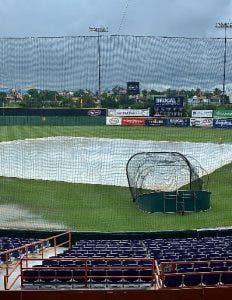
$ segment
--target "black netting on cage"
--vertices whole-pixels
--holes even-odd
[[[140,195],[157,192],[168,192],[180,190],[201,191],[206,188],[208,181],[207,173],[195,159],[189,158],[178,152],[142,152],[134,155],[127,161],[126,171],[130,190],[132,195],[133,201],[135,201]]]

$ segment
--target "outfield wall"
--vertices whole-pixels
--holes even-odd
[[[150,109],[100,109],[96,108],[84,109],[40,109],[18,108],[0,108],[0,126],[26,125],[37,126],[45,125],[64,126],[82,126],[80,125],[89,126],[103,125],[122,126],[156,126],[179,127],[194,127],[217,128],[232,128],[232,119],[229,114],[215,114],[215,118],[208,116],[213,115],[213,111],[202,110],[194,110],[191,118],[175,117],[149,117]],[[225,116],[226,117],[220,117],[218,116]]]
[[[86,109],[74,109],[54,108],[4,108],[0,108],[0,116],[39,116],[44,117],[53,116],[64,116],[68,117],[75,116],[92,116],[90,117],[99,116],[106,116],[107,111],[105,110],[107,109],[90,108]]]
[[[101,126],[105,125],[118,126],[144,126],[155,127],[159,126],[172,127],[191,127],[214,128],[232,128],[232,119],[195,118],[161,118],[153,117],[155,118],[147,117],[114,117],[98,116],[93,116],[0,116],[0,126],[13,126],[17,125],[40,126]]]
[[[0,126],[29,125],[33,126],[48,125],[63,126],[88,125],[92,126],[99,125],[105,125],[106,113],[106,109],[40,109],[18,108],[0,108]]]
[[[106,117],[104,116],[0,116],[0,126],[7,126],[22,125],[41,126],[45,125],[64,126],[88,126],[105,125],[106,121]]]

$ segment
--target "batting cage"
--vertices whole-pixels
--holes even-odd
[[[210,206],[209,197],[209,192],[203,191],[203,183],[208,181],[207,173],[203,170],[199,164],[193,165],[183,154],[175,152],[146,152],[142,153],[138,153],[131,157],[128,162],[126,167],[128,182],[133,201],[137,202],[140,208],[149,212],[178,212],[207,210]]]

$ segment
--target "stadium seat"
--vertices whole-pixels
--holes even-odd
[[[124,270],[123,275],[124,275],[124,279],[126,283],[131,283],[138,282],[139,280],[139,270],[135,269],[127,269],[129,270]]]
[[[59,260],[58,265],[62,267],[69,267],[76,266],[76,264],[71,260]]]
[[[22,283],[25,284],[25,283],[28,284],[33,284],[39,281],[39,271],[37,270],[24,270],[22,273]]]
[[[97,270],[92,270],[90,274],[91,274],[91,283],[106,283],[106,278],[107,274],[106,270],[99,270],[95,269]]]
[[[165,287],[178,287],[182,286],[182,275],[177,276],[169,275],[167,276],[165,276],[164,281],[163,283]]]
[[[83,270],[73,270],[73,275],[72,273],[73,277],[73,281],[76,283],[83,284],[85,283],[85,271]]]
[[[214,273],[210,274],[209,273],[207,274],[203,274],[202,279],[202,284],[207,286],[210,285],[218,285],[220,282],[220,273],[216,274],[212,274]]]
[[[199,274],[186,274],[185,276],[184,274],[183,284],[186,286],[197,286],[201,284],[201,275]]]
[[[222,273],[221,278],[222,285],[223,284],[232,284],[232,272],[228,273]]]
[[[56,273],[56,281],[59,283],[66,283],[70,282],[71,284],[72,280],[72,271],[70,270],[57,270]]]
[[[140,281],[146,283],[152,282],[152,273],[151,269],[141,269],[140,272]]]
[[[40,282],[45,283],[54,283],[56,280],[56,271],[54,270],[48,269],[44,269],[39,271],[39,278]]]
[[[122,283],[123,281],[122,277],[123,275],[123,271],[121,270],[116,270],[112,269],[107,271],[107,277],[108,275],[107,281],[109,284]]]
[[[195,272],[210,272],[213,270],[209,267],[197,267],[196,269],[195,267]]]
[[[228,267],[226,266],[216,266],[212,268],[214,272],[215,271],[229,271]]]
[[[212,261],[211,263],[210,261],[210,266],[211,268],[220,267],[224,267],[225,266],[225,262],[216,262]]]

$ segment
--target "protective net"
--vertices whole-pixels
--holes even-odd
[[[155,118],[151,115],[144,116],[144,110],[152,111],[154,94],[167,89],[175,89],[176,94],[192,91],[192,97],[197,90],[212,92],[216,87],[222,89],[224,53],[224,39],[147,37],[129,36],[100,36],[100,54],[97,36],[77,37],[0,39],[0,126],[0,228],[35,229],[68,229],[88,231],[142,231],[231,226],[232,214],[231,190],[232,136],[231,129],[225,128],[230,126],[230,118],[220,118],[213,120],[212,116],[200,118]],[[209,176],[208,190],[212,193],[211,209],[202,217],[198,214],[186,215],[184,219],[174,215],[146,215],[131,201],[126,172],[126,164],[131,157],[140,152],[177,152],[187,157],[191,165],[192,188],[199,189],[205,174],[198,166],[202,166]],[[158,174],[154,179],[151,175],[152,165],[146,156],[132,166],[132,176],[141,164],[142,174],[131,183],[131,187],[172,190],[187,184],[188,169],[176,156],[169,158],[167,163],[159,167]],[[232,79],[232,39],[227,39],[226,90],[229,90]],[[126,98],[126,88],[129,81],[139,82],[141,94]],[[10,92],[4,100],[1,92],[13,89],[24,95],[22,101]],[[32,97],[35,105],[28,110],[26,105]],[[132,115],[131,105],[138,109],[136,116]],[[109,115],[107,108],[116,109],[115,114]],[[161,156],[154,160],[156,166],[163,160]],[[99,70],[101,98],[99,102]],[[30,95],[26,94],[29,88],[34,90]],[[35,90],[40,90],[40,98],[36,99],[38,95]],[[79,97],[79,90],[86,92]],[[187,95],[183,103],[187,105]],[[104,98],[109,105],[104,106]],[[112,96],[116,99],[111,104]],[[224,113],[217,109],[217,114]]]
[[[191,88],[212,89],[222,85],[224,50],[224,39],[182,38],[176,38],[132,36],[100,36],[100,53],[101,85],[103,90],[111,89],[116,85],[125,86],[128,81],[139,81],[142,88]],[[10,38],[0,39],[0,84],[4,87],[18,89],[23,89],[33,87],[45,90],[56,90],[60,91],[67,90],[88,89],[93,91],[98,89],[99,59],[97,36],[80,36],[76,37],[38,38]],[[227,83],[231,82],[232,77],[231,68],[232,63],[231,46],[232,40],[227,38],[227,67],[226,71]]]

